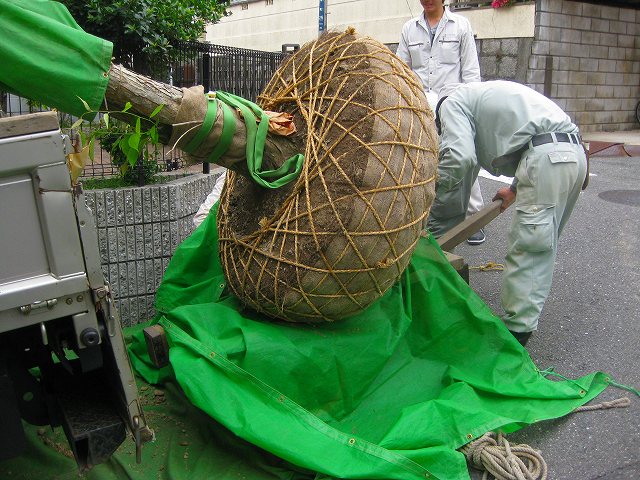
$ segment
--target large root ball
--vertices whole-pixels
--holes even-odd
[[[304,169],[297,180],[276,190],[265,189],[230,171],[221,200],[218,217],[219,245],[221,260],[229,286],[242,302],[269,316],[296,322],[334,321],[359,313],[385,293],[403,272],[417,243],[434,197],[438,142],[433,123],[433,116],[420,85],[407,66],[383,45],[372,39],[348,32],[326,34],[286,59],[263,92],[258,103],[265,109],[293,113],[298,131],[296,137],[305,156]]]

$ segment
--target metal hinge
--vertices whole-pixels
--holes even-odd
[[[52,299],[36,301],[30,304],[23,305],[18,308],[21,313],[25,315],[29,314],[35,310],[46,308],[50,310],[56,306],[58,301],[56,297]]]
[[[94,289],[94,293],[96,304],[104,305],[104,310],[106,321],[107,332],[110,337],[115,336],[116,326],[116,322],[115,317],[113,313],[113,303],[109,287],[105,285]]]

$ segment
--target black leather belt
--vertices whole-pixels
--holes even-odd
[[[544,133],[532,137],[531,142],[532,146],[537,146],[545,144],[554,143],[554,137],[556,142],[571,143],[580,145],[582,140],[579,134],[557,133]]]

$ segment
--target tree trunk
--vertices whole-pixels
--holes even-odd
[[[183,89],[158,82],[118,65],[112,65],[110,71],[110,79],[106,92],[107,107],[111,110],[122,109],[128,101],[132,104],[131,111],[142,116],[149,116],[158,105],[165,105],[156,117],[168,133],[161,135],[161,142],[175,144],[179,148],[189,142],[204,119],[207,106],[207,101],[204,95],[199,95],[192,89]],[[277,168],[288,158],[298,153],[305,153],[300,151],[304,144],[300,138],[296,138],[296,134],[287,137],[269,134],[265,145],[262,170]],[[228,150],[216,163],[244,175],[249,176],[246,161],[246,130],[243,117],[233,108],[236,124],[236,132]],[[214,145],[221,134],[223,123],[223,117],[220,107],[208,141]],[[185,96],[189,96],[198,105],[181,110]],[[207,161],[208,153],[201,151],[191,157],[196,161]],[[186,132],[182,136],[178,133],[186,128]]]

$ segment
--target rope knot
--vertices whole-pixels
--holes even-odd
[[[488,432],[477,440],[471,442],[459,449],[475,469],[484,470],[499,480],[545,480],[547,476],[547,466],[539,451],[527,445],[511,445],[501,433],[497,435],[493,432]]]
[[[493,432],[489,432],[478,439],[471,442],[463,447],[462,450],[468,460],[472,465],[474,467],[481,470],[483,467],[482,459],[484,455],[489,455],[489,448],[497,446],[497,444]],[[484,453],[486,449],[488,453]]]

